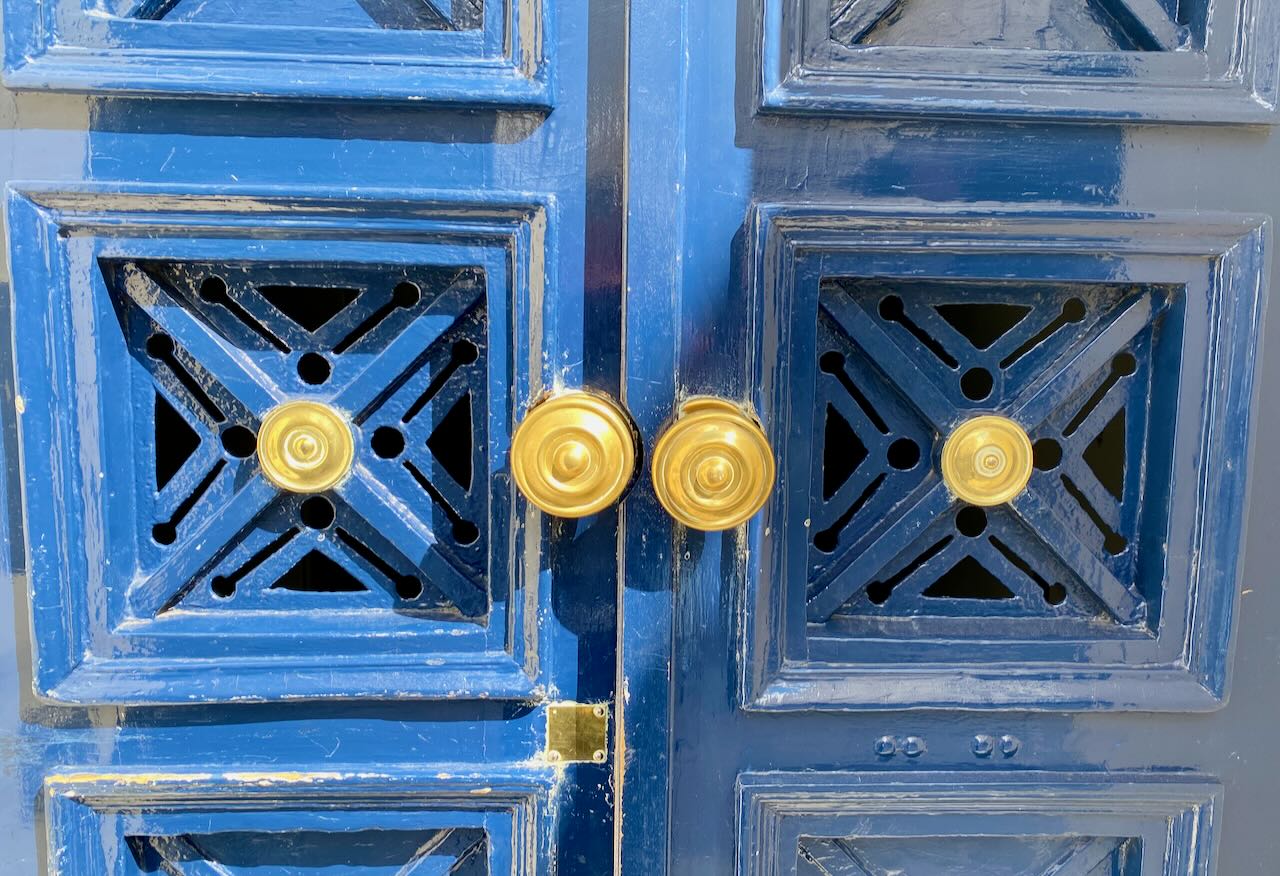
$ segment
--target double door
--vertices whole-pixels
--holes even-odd
[[[5,436],[15,617],[0,625],[13,781],[1,807],[17,873],[867,874],[1035,876],[1269,873],[1276,858],[1271,623],[1280,606],[1267,583],[1275,477],[1265,461],[1273,369],[1260,361],[1278,150],[1272,141],[1280,18],[1273,4],[1108,0],[958,5],[927,0],[713,0],[693,4],[518,0],[335,0],[246,4],[206,0],[10,0],[5,7],[6,85],[14,90],[8,204],[12,413]]]

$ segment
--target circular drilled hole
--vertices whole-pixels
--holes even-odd
[[[1081,299],[1072,297],[1065,302],[1063,307],[1062,314],[1063,319],[1073,323],[1079,322],[1084,319],[1087,313],[1087,309],[1085,303]]]
[[[825,530],[816,534],[813,539],[814,547],[825,553],[833,553],[838,545],[838,534],[829,530]]]
[[[301,356],[297,363],[297,370],[299,375],[304,382],[311,385],[317,385],[322,384],[329,379],[331,372],[331,366],[327,359],[318,353],[310,352]]]
[[[395,586],[398,597],[404,600],[413,600],[419,598],[423,592],[423,586],[421,581],[417,578],[413,576],[405,576],[397,580]]]
[[[452,526],[452,533],[455,540],[461,545],[469,545],[475,543],[480,534],[479,528],[474,524],[468,521],[463,520],[459,520]]]
[[[1112,364],[1113,372],[1118,376],[1129,376],[1136,372],[1137,368],[1137,360],[1131,353],[1125,352],[1118,355],[1113,359]]]
[[[845,361],[845,356],[837,351],[828,351],[821,356],[819,362],[821,370],[827,373],[836,373],[843,369]]]
[[[176,527],[168,523],[161,523],[153,526],[152,531],[153,540],[162,545],[171,545],[176,541],[177,531]]]
[[[980,507],[969,506],[962,509],[957,513],[955,521],[957,530],[962,534],[970,538],[980,536],[985,530],[988,522],[986,514]]]
[[[892,592],[892,587],[881,581],[873,581],[867,586],[866,591],[868,598],[873,604],[882,605],[888,600]]]
[[[229,427],[222,432],[221,441],[226,452],[237,458],[246,458],[254,454],[256,450],[256,436],[252,430],[239,424]]]
[[[159,333],[149,337],[146,343],[146,347],[148,354],[154,358],[161,359],[165,358],[172,354],[174,349],[174,343],[170,335]]]
[[[455,361],[460,364],[470,364],[474,362],[478,359],[479,351],[476,345],[470,341],[463,340],[455,343],[452,348],[452,354]]]
[[[1120,555],[1126,550],[1128,543],[1124,537],[1117,533],[1112,532],[1106,535],[1104,539],[1104,548],[1113,555]]]
[[[415,284],[405,280],[394,287],[392,300],[394,305],[401,308],[410,308],[417,304],[421,297],[421,293],[419,287]]]
[[[405,447],[405,439],[402,432],[396,428],[388,426],[382,426],[375,430],[371,439],[371,446],[377,456],[384,459],[392,459],[400,455]]]
[[[965,372],[961,377],[960,384],[962,391],[967,398],[974,401],[981,401],[990,395],[994,385],[994,380],[992,374],[984,368],[976,367]]]
[[[303,501],[299,509],[299,516],[304,525],[313,529],[325,529],[333,524],[336,514],[334,506],[330,500],[322,496],[314,496]]]
[[[1061,446],[1055,439],[1045,438],[1035,442],[1033,446],[1033,463],[1036,468],[1042,471],[1049,471],[1055,469],[1060,463],[1063,455]]]
[[[900,438],[891,443],[887,451],[887,462],[896,469],[904,471],[912,469],[920,462],[921,452],[919,445],[913,440],[909,438]]]
[[[1059,605],[1066,601],[1067,593],[1067,589],[1062,583],[1055,583],[1046,588],[1044,596],[1047,603],[1051,605]]]
[[[880,316],[886,320],[893,321],[899,320],[905,315],[905,310],[903,302],[901,298],[895,295],[890,295],[881,300],[879,307]]]
[[[236,588],[235,581],[222,576],[216,576],[211,581],[211,589],[214,595],[220,598],[228,598],[234,595]]]
[[[198,291],[199,296],[204,302],[217,303],[227,298],[227,284],[220,276],[212,275],[203,280]]]

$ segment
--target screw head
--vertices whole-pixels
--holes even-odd
[[[902,748],[903,753],[910,758],[917,758],[924,754],[927,750],[927,746],[925,742],[922,738],[915,736],[908,736],[904,741]]]
[[[972,741],[972,750],[975,756],[982,758],[990,757],[994,753],[995,747],[995,740],[992,736],[985,734],[978,734]]]
[[[604,750],[598,749],[593,752],[592,757],[593,762],[598,763],[604,763],[607,757],[607,753]]]
[[[1015,736],[1006,734],[1000,737],[999,744],[1001,753],[1006,757],[1012,757],[1017,754],[1021,746],[1020,740]]]
[[[890,757],[897,753],[897,742],[892,736],[883,736],[875,741],[873,748],[877,756],[884,757]]]

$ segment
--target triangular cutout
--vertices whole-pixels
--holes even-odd
[[[343,287],[311,287],[282,285],[257,287],[259,292],[272,306],[309,332],[315,332],[335,317],[354,301],[361,294],[358,289]]]
[[[158,391],[155,395],[154,420],[154,441],[156,484],[157,490],[163,489],[199,447],[201,442],[200,436],[167,400]]]
[[[282,589],[300,592],[360,592],[368,589],[365,585],[327,555],[313,549],[301,558],[298,562],[271,585],[271,589]]]
[[[1083,458],[1100,482],[1117,501],[1122,501],[1124,493],[1127,430],[1126,425],[1125,411],[1122,407],[1083,452]]]
[[[986,350],[1023,320],[1032,311],[1030,306],[988,302],[935,305],[935,310],[957,331],[965,337],[979,350]]]
[[[1015,594],[978,561],[972,557],[966,556],[945,573],[921,594],[928,598],[940,598],[986,600],[1002,600],[1015,598]]]
[[[427,447],[449,475],[455,481],[465,490],[471,490],[473,475],[472,469],[473,429],[471,393],[467,391],[452,407],[438,423],[427,441]]]
[[[827,404],[823,451],[823,500],[828,500],[833,496],[867,457],[868,451],[847,421],[832,404]]]

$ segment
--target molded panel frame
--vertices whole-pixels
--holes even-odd
[[[917,708],[1202,711],[1220,708],[1227,698],[1248,486],[1247,467],[1270,230],[1266,217],[1064,209],[976,209],[970,206],[892,207],[792,206],[757,205],[748,226],[753,248],[747,275],[757,326],[778,326],[756,338],[762,418],[779,459],[779,481],[762,523],[758,568],[748,570],[741,606],[740,704],[748,710],[864,710]],[[807,557],[813,442],[810,425],[818,289],[823,278],[846,277],[1117,282],[1181,286],[1194,316],[1184,326],[1176,428],[1171,453],[1167,544],[1162,558],[1163,604],[1157,629],[1145,639],[1046,642],[1006,640],[966,645],[942,637],[898,640],[821,636],[809,622]]]
[[[1218,782],[1195,774],[1069,773],[1030,771],[994,773],[914,772],[744,773],[738,778],[738,876],[783,876],[797,873],[797,850],[802,836],[841,838],[982,836],[1033,837],[1137,837],[1143,841],[1141,876],[1181,873],[1212,874],[1215,867],[1222,792]]]
[[[830,38],[830,0],[758,0],[762,30],[759,108],[763,111],[910,117],[965,116],[1085,121],[1275,123],[1280,86],[1280,16],[1267,0],[1230,0],[1212,5],[1203,51],[1079,52],[1019,49],[882,46],[847,47]]]
[[[552,44],[543,38],[551,5],[544,0],[491,0],[485,3],[482,26],[474,31],[401,30],[323,27],[306,21],[290,27],[150,20],[113,14],[94,0],[4,0],[5,59],[3,80],[8,88],[212,97],[411,101],[547,108],[553,103]]]
[[[144,703],[262,701],[335,697],[539,700],[546,688],[551,661],[540,615],[549,614],[550,588],[540,585],[540,531],[520,524],[524,504],[509,496],[505,472],[508,441],[519,410],[542,390],[543,309],[558,306],[544,266],[555,263],[552,199],[496,194],[463,201],[456,194],[369,192],[359,198],[324,191],[268,192],[20,183],[9,188],[8,205],[25,526],[36,696],[64,703]],[[486,268],[490,327],[490,367],[500,375],[501,397],[491,395],[488,457],[494,498],[490,512],[489,608],[481,623],[449,624],[424,620],[418,628],[398,624],[384,636],[336,617],[305,634],[229,615],[218,624],[133,616],[130,601],[136,566],[125,539],[111,537],[111,471],[120,465],[104,454],[101,413],[112,409],[98,382],[99,339],[90,332],[98,258],[214,256],[220,253],[240,261],[283,255],[319,260],[357,257],[380,263],[441,254]],[[387,515],[382,531],[429,546],[423,535]]]
[[[341,833],[358,830],[425,830],[457,828],[484,830],[489,840],[487,872],[499,876],[533,876],[548,858],[551,839],[546,809],[551,783],[549,771],[495,765],[492,770],[444,769],[430,779],[410,769],[233,772],[213,773],[193,768],[161,772],[80,770],[68,769],[46,777],[43,792],[46,815],[46,857],[51,872],[112,874],[119,876],[138,872],[124,846],[128,836],[173,836],[227,832],[283,834],[299,830]]]

